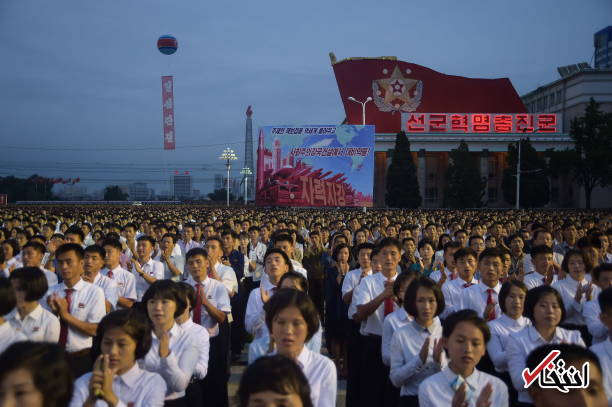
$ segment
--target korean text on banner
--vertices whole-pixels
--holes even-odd
[[[162,97],[163,115],[164,145],[164,150],[175,150],[175,139],[174,116],[173,87],[173,76],[162,76]]]

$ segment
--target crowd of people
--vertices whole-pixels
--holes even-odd
[[[193,206],[4,206],[0,211],[0,406],[241,406],[336,407],[339,379],[346,379],[346,407],[445,406],[612,406],[612,215],[611,211],[548,210],[413,210],[305,208],[204,208]],[[534,379],[553,350],[558,353],[573,380],[588,365],[585,387],[556,378],[557,388]],[[231,366],[249,360],[236,394],[227,394]]]

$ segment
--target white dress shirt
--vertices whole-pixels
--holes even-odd
[[[516,320],[513,319],[503,312],[502,315],[494,320],[487,322],[491,333],[491,338],[487,345],[487,351],[494,365],[497,372],[508,372],[508,365],[507,344],[510,336],[517,334],[520,331],[526,326],[532,324],[528,318],[521,316]]]
[[[359,285],[359,289],[354,291],[353,296],[353,301],[355,307],[366,304],[370,302],[384,291],[387,278],[380,272],[368,276],[362,279]],[[378,308],[362,323],[360,333],[365,336],[365,335],[372,334],[382,336],[382,330],[384,318],[384,302],[382,302]],[[397,273],[391,278],[391,281],[396,281]]]
[[[523,282],[524,282],[528,289],[531,289],[543,285],[545,280],[545,276],[537,272],[534,271],[528,274],[525,274]],[[553,275],[553,279],[551,284],[555,283],[558,279],[557,280],[557,275]]]
[[[608,338],[604,341],[594,345],[589,349],[598,356],[602,369],[603,379],[606,396],[608,400],[608,406],[612,406],[612,343],[610,338]]]
[[[162,258],[161,250],[153,259],[162,263],[164,267],[164,279],[169,279],[177,282],[182,280],[188,278],[188,274],[185,270],[185,261],[183,256],[171,253],[169,257],[170,262],[182,273],[176,276],[171,270],[166,261],[162,261],[163,257]]]
[[[419,407],[446,407],[451,406],[455,391],[451,385],[459,376],[452,371],[449,367],[445,367],[442,371],[431,376],[424,380],[419,387],[418,391]],[[478,370],[474,369],[473,373],[466,378],[460,378],[467,382],[468,392],[472,395],[467,401],[467,407],[476,407],[476,402],[484,387],[490,382],[493,388],[490,400],[491,406],[500,407],[507,407],[509,404],[508,389],[506,385],[503,381],[496,377]]]
[[[248,257],[249,261],[255,261],[259,265],[263,265],[264,261],[264,257],[267,250],[267,246],[260,241],[258,241],[254,247],[250,241],[249,244],[249,250]]]
[[[256,338],[255,339],[261,338],[267,331],[265,320],[265,313],[263,309],[264,304],[261,295],[261,289],[253,289],[250,293],[248,298],[245,316],[245,330]],[[268,292],[270,296],[273,294],[277,287],[272,284],[268,279],[262,279],[261,283],[261,287]]]
[[[557,281],[551,285],[561,294],[566,311],[566,317],[563,323],[568,324],[573,324],[586,326],[586,322],[582,314],[584,302],[587,302],[583,291],[580,303],[576,302],[574,298],[579,284],[582,284],[584,291],[589,283],[585,278],[579,282],[575,280],[569,275],[565,278]],[[592,298],[596,299],[600,291],[599,287],[594,284],[592,286]]]
[[[301,274],[306,278],[307,278],[307,272],[305,268],[297,261],[293,259],[290,259],[291,263],[292,263],[293,271],[297,272]]]
[[[314,407],[336,407],[337,380],[337,372],[334,363],[328,358],[318,353],[314,353],[305,346],[297,359],[297,362],[307,379],[310,386],[312,403]]]
[[[533,264],[532,258],[530,254],[525,254],[523,257],[523,265],[524,273],[527,274],[535,271],[535,268]],[[562,264],[564,256],[560,253],[556,252],[553,252],[553,260],[555,264],[560,265]]]
[[[448,281],[448,279],[442,286],[442,290],[445,300],[445,308],[440,317],[444,318],[448,315],[463,308],[462,303],[463,293],[468,284],[474,285],[478,284],[478,280],[474,276],[469,284],[458,276],[456,279]]]
[[[215,269],[220,278],[222,283],[226,288],[229,295],[232,296],[238,291],[238,285],[237,278],[235,272],[232,267],[223,264],[218,262],[215,265]]]
[[[146,263],[141,266],[143,273],[148,275],[158,280],[164,279],[164,267],[162,263],[154,260],[151,257]],[[136,272],[134,265],[133,268],[134,277],[136,278],[136,288],[137,300],[141,301],[144,294],[150,286],[150,284],[140,274]]]
[[[604,326],[599,317],[601,310],[599,303],[596,297],[590,301],[583,304],[582,315],[586,323],[589,333],[593,336],[592,343],[595,344],[605,341],[608,337],[608,328]]]
[[[420,325],[414,320],[397,330],[392,337],[390,348],[390,379],[394,386],[401,387],[400,396],[414,396],[418,395],[418,389],[420,384],[428,377],[440,371],[442,366],[446,365],[446,358],[444,352],[441,353],[441,365],[438,365],[433,358],[434,342],[441,339],[442,335],[442,327],[439,319],[435,317],[432,324],[426,328]],[[427,338],[430,338],[429,347],[429,353],[424,364],[419,354],[422,346]]]
[[[207,328],[193,322],[192,319],[187,319],[184,323],[180,324],[180,327],[193,337],[195,342],[199,348],[199,356],[194,375],[195,374],[199,380],[206,377],[208,369],[209,354],[210,346],[210,338]]]
[[[41,267],[38,268],[44,273],[44,274],[47,280],[48,286],[49,287],[50,287],[58,283],[58,279],[57,275],[53,272],[45,268]]]
[[[106,267],[99,272],[102,274],[110,278],[116,282],[118,287],[118,297],[123,298],[129,299],[135,301],[137,300],[136,285],[136,279],[135,275],[124,269],[119,265],[112,270],[112,277],[109,277],[109,271]],[[138,278],[142,279],[139,275]]]
[[[22,333],[14,329],[11,324],[7,321],[3,322],[5,323],[0,324],[0,355],[7,348],[14,343],[27,340],[27,337]]]
[[[111,304],[111,311],[116,309],[119,295],[119,291],[117,283],[115,280],[109,278],[101,273],[98,273],[94,279],[93,284],[101,288],[104,292],[105,299]]]
[[[167,389],[165,381],[159,374],[151,372],[141,369],[136,362],[131,369],[121,375],[117,375],[113,378],[112,387],[114,393],[119,400],[115,407],[162,407]],[[89,395],[89,385],[92,375],[92,371],[83,375],[76,380],[72,399],[69,406],[72,407],[82,407]],[[94,405],[97,407],[106,407],[107,403],[102,400],[97,400]]]
[[[177,243],[180,248],[182,255],[183,258],[185,258],[187,253],[192,249],[195,248],[203,248],[202,244],[196,241],[192,240],[186,242],[181,239]]]
[[[98,324],[102,318],[106,315],[104,293],[101,288],[80,279],[72,288],[74,290],[71,297],[70,314],[79,320],[93,324]],[[66,352],[74,352],[92,347],[92,337],[68,325],[68,331],[66,343]],[[62,298],[66,298],[66,290],[68,287],[63,282],[49,288],[46,296],[50,296],[55,293]],[[41,303],[45,308],[48,307],[46,298],[42,298]]]
[[[231,308],[230,299],[225,286],[219,281],[207,277],[200,283],[208,301],[217,309],[229,315],[231,312]],[[206,308],[202,304],[201,309],[201,319],[200,324],[208,330],[210,338],[213,338],[217,336],[219,332],[219,326],[217,321],[207,312]],[[194,287],[197,296],[197,282],[191,277],[185,281],[187,283]]]
[[[519,402],[528,403],[533,403],[524,386],[522,372],[526,365],[526,358],[532,350],[542,345],[566,343],[574,344],[585,347],[579,331],[575,330],[567,330],[557,327],[553,336],[550,342],[545,341],[533,325],[528,325],[517,334],[510,337],[507,346],[507,351],[508,369],[514,386],[518,393],[518,398]]]
[[[464,290],[462,294],[462,308],[474,310],[478,315],[482,317],[486,307],[489,294],[489,289],[493,290],[492,293],[492,299],[495,304],[495,319],[501,315],[501,310],[498,299],[498,295],[502,285],[498,282],[496,286],[492,288],[486,285],[482,281],[477,284],[469,287]]]
[[[442,276],[442,272],[443,271],[435,269],[437,270],[433,270],[429,277],[430,278],[436,282],[439,282]],[[453,274],[452,270],[448,269],[449,268],[444,267],[444,271],[446,272],[447,277],[446,281],[451,281],[452,275]]]
[[[52,313],[41,306],[37,304],[36,308],[22,319],[18,312],[14,312],[12,316],[8,321],[15,330],[20,332],[26,336],[28,340],[40,342],[47,342],[58,343],[60,332],[60,323],[58,318]]]
[[[413,319],[405,310],[403,307],[399,307],[393,312],[385,317],[383,324],[382,341],[382,361],[386,366],[390,366],[390,347],[392,338],[395,332],[400,328],[410,323]]]
[[[195,371],[197,363],[199,359],[200,350],[195,340],[194,336],[182,329],[176,322],[169,331],[169,344],[170,354],[165,358],[160,358],[159,353],[159,340],[154,332],[152,332],[152,343],[149,351],[142,362],[141,367],[149,371],[159,373],[165,381],[167,386],[167,391],[166,400],[172,400],[180,398],[185,395],[185,391]]]
[[[362,268],[358,268],[348,271],[344,278],[341,289],[342,296],[343,296],[352,291],[358,286],[361,280]],[[373,274],[371,269],[369,272],[366,272],[366,276]]]

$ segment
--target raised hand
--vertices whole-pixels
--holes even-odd
[[[439,365],[441,365],[441,357],[443,350],[443,341],[441,338],[437,339],[436,339],[434,343],[433,356],[434,361]]]
[[[422,364],[425,364],[426,362],[429,351],[430,337],[427,337],[424,342],[420,350],[419,354]]]
[[[451,406],[454,407],[467,407],[468,403],[466,399],[466,384],[464,381],[455,393],[453,397]]]
[[[476,402],[476,407],[490,407],[491,405],[491,395],[492,397],[493,388],[490,382],[488,382],[482,390]]]
[[[263,286],[263,284],[261,284],[260,287],[260,291],[262,300],[264,304],[267,303],[270,298],[270,294],[269,293]]]

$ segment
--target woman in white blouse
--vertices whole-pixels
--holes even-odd
[[[185,391],[195,370],[199,357],[199,350],[195,338],[177,324],[174,319],[183,313],[187,305],[175,282],[168,280],[158,280],[151,285],[144,294],[142,302],[146,308],[148,316],[153,325],[152,334],[152,345],[141,366],[149,371],[158,373],[165,379],[167,390],[164,406],[185,406]]]
[[[579,331],[562,329],[558,325],[565,319],[566,311],[563,300],[558,291],[546,284],[529,290],[525,299],[524,314],[533,324],[527,326],[517,334],[510,336],[507,346],[507,356],[509,372],[514,386],[518,393],[518,406],[522,403],[529,404],[533,402],[524,387],[522,372],[526,365],[526,358],[533,349],[546,344],[572,343],[581,346],[585,346]]]
[[[103,318],[98,326],[96,335],[93,340],[92,355],[95,359],[93,371],[82,376],[75,382],[74,393],[70,407],[113,406],[120,405],[138,407],[163,406],[166,392],[166,384],[164,380],[159,374],[140,369],[137,361],[145,356],[151,347],[151,330],[150,325],[144,314],[136,309],[125,309],[112,312]]]
[[[431,279],[423,276],[416,279],[409,285],[405,295],[404,307],[408,314],[414,318],[412,322],[398,329],[392,337],[390,349],[390,380],[397,387],[401,387],[399,406],[418,406],[418,390],[420,383],[430,376],[440,371],[445,361],[442,340],[442,328],[438,316],[444,309],[445,304],[443,295],[438,285]]]
[[[336,407],[337,379],[337,374],[335,365],[329,358],[309,350],[305,345],[315,334],[318,330],[320,325],[318,311],[309,296],[303,292],[293,289],[283,288],[274,294],[265,305],[265,320],[271,337],[275,343],[278,354],[288,357],[294,361],[300,366],[310,385],[312,402],[314,407]]]
[[[504,381],[508,387],[510,401],[510,405],[514,405],[517,400],[517,393],[514,389],[508,371],[508,360],[507,347],[510,336],[514,335],[521,331],[525,326],[530,325],[529,319],[523,316],[524,305],[526,296],[528,290],[526,285],[522,282],[517,280],[509,280],[502,285],[498,298],[502,314],[501,316],[487,323],[491,332],[491,338],[487,345],[487,351],[495,369],[496,375]]]

